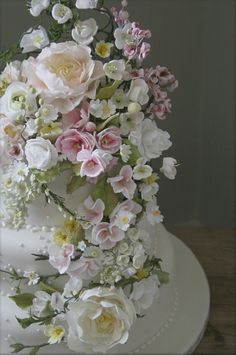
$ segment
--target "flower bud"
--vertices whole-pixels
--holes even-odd
[[[140,104],[136,102],[136,103],[133,102],[129,104],[128,107],[128,112],[132,114],[133,113],[137,113],[141,111],[141,106]]]

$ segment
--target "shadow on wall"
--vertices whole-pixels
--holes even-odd
[[[146,62],[146,66],[154,66],[158,64],[166,65],[174,72],[180,83],[179,89],[172,94],[173,112],[166,121],[158,122],[159,127],[170,132],[174,146],[165,155],[175,157],[180,164],[176,180],[173,183],[162,177],[160,183],[160,191],[158,197],[158,202],[165,217],[165,222],[169,224],[184,225],[201,225],[212,227],[232,228],[235,224],[234,204],[235,200],[235,182],[234,111],[234,11],[235,4],[234,0],[222,1],[218,0],[129,0],[129,8],[132,19],[139,20],[143,27],[151,29],[152,33],[152,51]],[[22,33],[38,20],[31,17],[24,6],[25,0],[0,0],[1,47],[6,47],[18,40]],[[119,6],[119,1],[113,0],[107,0],[107,6]],[[162,158],[153,164],[157,171],[161,165]]]

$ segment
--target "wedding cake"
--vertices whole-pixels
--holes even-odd
[[[178,86],[178,82],[168,69],[162,66],[144,69],[143,62],[150,50],[150,44],[145,41],[151,37],[150,30],[143,30],[138,23],[130,20],[127,10],[127,1],[123,0],[121,10],[107,8],[103,0],[30,0],[29,11],[34,17],[48,15],[51,19],[48,30],[40,25],[25,31],[19,44],[1,53],[0,102],[1,168],[1,303],[1,354],[8,354],[12,352],[26,354],[47,353],[133,353],[144,349],[173,314],[175,306],[175,268],[174,251],[168,233],[162,225],[163,217],[157,203],[158,181],[161,174],[170,179],[175,179],[177,162],[174,158],[164,157],[157,173],[153,171],[150,160],[158,158],[171,146],[170,135],[158,127],[158,120],[164,120],[172,108],[168,94]],[[97,18],[90,17],[88,8],[105,20],[104,24],[98,26]],[[14,60],[18,51],[26,55],[23,61]]]

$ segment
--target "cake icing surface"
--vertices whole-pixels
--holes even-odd
[[[177,160],[165,155],[157,170],[153,171],[152,160],[160,158],[172,145],[169,133],[158,127],[171,111],[170,94],[179,84],[168,68],[159,65],[154,68],[144,68],[143,62],[150,52],[150,30],[142,29],[139,23],[130,20],[127,0],[121,0],[121,10],[106,7],[106,0],[30,0],[27,5],[32,16],[49,16],[51,22],[46,30],[41,24],[27,30],[17,45],[0,54],[0,106],[1,238],[1,354],[18,353],[34,355],[38,353],[124,353],[137,351],[150,341],[172,315],[175,304],[175,268],[174,253],[169,234],[162,225],[163,217],[157,202],[161,175],[173,180],[176,174]],[[87,9],[94,10],[94,17],[89,17]],[[16,60],[18,53],[23,54],[23,61]],[[157,320],[153,322],[153,312],[157,313]]]

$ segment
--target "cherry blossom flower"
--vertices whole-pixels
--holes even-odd
[[[125,235],[123,231],[119,228],[106,222],[103,222],[93,227],[91,237],[91,243],[95,245],[99,245],[100,248],[104,250],[110,249],[114,247],[117,242],[123,239],[124,239]]]
[[[118,127],[112,126],[111,126],[98,133],[96,137],[97,145],[97,146],[100,150],[113,154],[119,151],[121,143],[120,131]]]
[[[84,149],[77,154],[77,161],[82,162],[80,170],[80,175],[81,177],[85,176],[93,178],[96,177],[106,170],[105,169],[112,158],[111,154],[104,152],[101,151],[97,149],[92,152],[89,150]]]
[[[121,168],[119,175],[113,178],[108,178],[107,180],[112,186],[115,193],[122,193],[127,199],[131,200],[133,197],[136,189],[136,185],[134,181],[132,179],[133,173],[132,168],[128,165],[126,165]]]
[[[74,245],[70,244],[67,244],[62,247],[57,246],[52,244],[53,245],[50,245],[48,249],[49,257],[49,262],[53,267],[57,269],[60,274],[64,274],[67,270],[69,266],[71,261],[71,257],[73,256],[74,252]]]
[[[103,218],[103,212],[105,208],[105,206],[102,200],[100,199],[98,199],[94,202],[91,196],[89,196],[84,202],[79,205],[78,210],[79,215],[85,219],[86,221],[90,221],[92,224],[96,224],[100,222]]]

